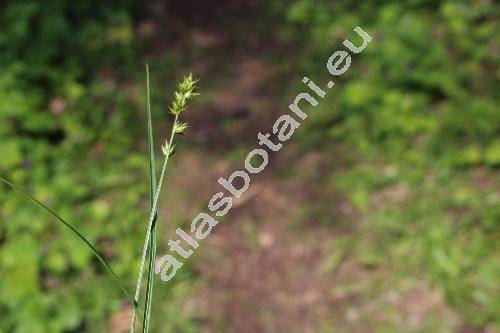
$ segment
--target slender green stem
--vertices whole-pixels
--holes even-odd
[[[159,196],[163,182],[164,177],[168,163],[170,155],[168,152],[165,157],[159,181],[157,187],[157,191],[155,195],[152,208],[150,214],[147,230],[142,253],[139,273],[138,276],[136,290],[134,298],[135,303],[138,304],[139,300],[140,291],[142,284],[142,279],[144,267],[148,246],[150,243],[151,231],[155,215],[156,215]],[[168,146],[172,146],[175,133],[175,127],[178,119],[178,115],[176,115],[173,124],[171,132],[170,138],[167,142]],[[134,332],[135,318],[135,312],[132,316],[131,332]]]
[[[156,255],[156,220],[154,221],[151,237],[151,246],[148,267],[148,279],[145,304],[145,312],[143,322],[142,333],[149,333],[149,328],[150,320],[152,305],[153,289],[154,279],[154,266]]]

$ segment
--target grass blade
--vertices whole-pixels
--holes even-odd
[[[137,307],[137,303],[133,301],[132,297],[129,294],[123,283],[121,281],[108,263],[95,247],[84,236],[79,231],[50,208],[34,197],[28,193],[19,188],[4,178],[0,177],[0,181],[7,185],[14,190],[20,193],[32,202],[32,203],[48,212],[66,227],[73,232],[74,236],[75,235],[87,245],[96,257],[105,268],[116,284],[122,291],[128,300],[135,310]]]
[[[157,212],[155,212],[151,233],[151,245],[149,258],[148,275],[146,291],[145,310],[143,319],[142,332],[145,333],[149,332],[150,317],[152,306],[152,302],[154,279],[154,268],[156,253],[156,234]],[[157,191],[156,184],[155,162],[154,151],[154,145],[151,110],[150,90],[149,73],[149,68],[146,63],[147,89],[147,110],[148,132],[149,157],[150,179],[150,189],[151,211],[153,208],[153,201]]]

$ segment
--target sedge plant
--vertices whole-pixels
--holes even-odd
[[[157,208],[158,201],[169,159],[175,152],[175,148],[176,144],[174,140],[176,134],[183,134],[188,127],[187,123],[180,121],[181,114],[186,111],[188,101],[197,95],[196,88],[197,80],[193,79],[191,74],[183,79],[183,81],[178,84],[178,88],[174,95],[174,99],[170,108],[170,112],[174,118],[169,138],[162,147],[164,158],[163,164],[159,180],[157,186],[155,180],[155,171],[154,148],[151,118],[149,79],[149,71],[146,65],[147,81],[148,108],[148,135],[150,163],[150,183],[152,201],[150,214],[142,253],[134,298],[134,303],[138,304],[140,295],[144,269],[148,248],[150,248],[148,260],[148,274],[146,290],[145,312],[143,317],[142,332],[148,332],[149,328],[154,278],[154,265],[156,253],[156,230]],[[135,333],[136,312],[133,311],[130,331]]]
[[[140,263],[135,294],[131,295],[123,282],[117,275],[109,263],[94,245],[76,228],[44,203],[25,191],[11,183],[6,179],[0,176],[0,181],[29,200],[31,203],[49,213],[62,225],[68,229],[87,246],[102,265],[118,287],[123,293],[133,309],[130,328],[131,333],[135,332],[137,318],[142,318],[141,333],[149,332],[151,318],[152,300],[154,280],[154,268],[156,253],[157,206],[160,193],[166,174],[169,159],[175,152],[176,143],[174,141],[176,134],[183,134],[187,128],[187,123],[181,121],[180,116],[186,111],[189,100],[198,95],[196,91],[197,82],[191,74],[178,83],[172,104],[169,110],[174,119],[169,137],[162,147],[164,158],[158,184],[156,180],[156,171],[155,164],[150,92],[149,69],[146,63],[147,113],[148,151],[149,159],[150,189],[151,205]],[[148,272],[144,304],[143,308],[139,304],[144,271],[146,260],[148,264]]]

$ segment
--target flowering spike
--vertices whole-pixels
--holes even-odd
[[[174,94],[174,100],[171,107],[170,106],[170,111],[173,115],[178,116],[186,110],[187,101],[193,97],[198,95],[196,92],[197,87],[196,86],[198,80],[193,79],[192,74],[188,75],[190,76],[185,76],[182,82],[178,83],[177,90]]]
[[[185,130],[186,130],[188,126],[187,123],[183,122],[176,122],[174,125],[174,130],[176,134],[183,134]]]
[[[164,144],[166,145],[162,145],[162,151],[164,155],[168,155],[169,148],[169,144],[168,141]]]

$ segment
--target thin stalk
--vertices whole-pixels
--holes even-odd
[[[151,313],[153,298],[154,265],[156,258],[156,218],[153,224],[153,229],[151,233],[151,247],[149,251],[148,279],[146,294],[146,300],[144,308],[144,315],[142,329],[143,333],[149,333],[149,325],[151,318]]]
[[[137,305],[139,302],[139,296],[142,283],[142,279],[145,260],[149,243],[150,243],[151,231],[155,215],[156,215],[159,196],[163,182],[164,177],[168,163],[169,158],[171,154],[167,153],[165,157],[159,181],[157,187],[157,191],[155,195],[148,223],[147,231],[145,239],[141,258],[140,269],[138,276],[136,290],[134,300]],[[175,128],[178,119],[178,115],[175,115],[175,117],[172,128],[170,138],[167,142],[168,146],[172,147],[173,141],[175,134]],[[131,328],[131,332],[134,333],[135,317],[135,312],[132,316]]]
[[[156,255],[156,219],[155,219],[151,236],[151,245],[149,258],[148,269],[148,275],[146,296],[145,305],[145,314],[143,320],[142,333],[149,333],[149,327],[151,314],[152,304],[153,291],[154,277],[154,266]]]

